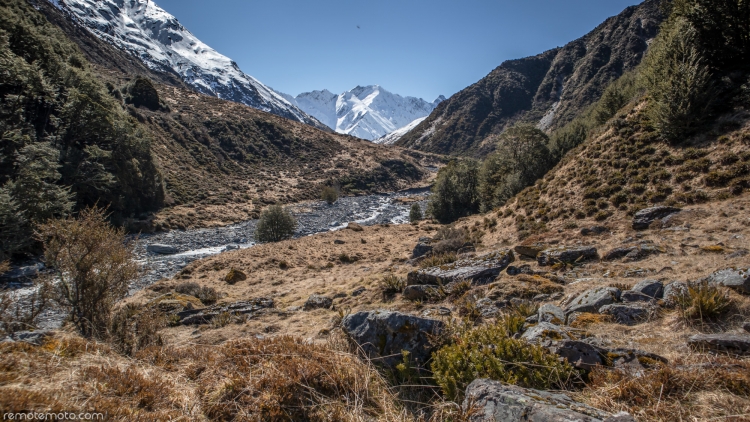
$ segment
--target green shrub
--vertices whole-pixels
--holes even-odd
[[[339,195],[338,191],[335,187],[329,186],[324,186],[321,191],[321,199],[328,203],[329,205],[335,203],[338,199]]]
[[[557,356],[540,346],[530,344],[523,340],[510,337],[514,333],[509,333],[505,319],[501,319],[498,323],[474,328],[459,334],[454,343],[443,347],[434,354],[431,367],[436,382],[441,388],[448,399],[460,402],[463,398],[463,394],[469,383],[478,378],[487,378],[524,387],[544,390],[561,386],[574,374],[574,370],[569,364],[558,361]]]
[[[138,351],[150,346],[163,346],[163,339],[158,333],[161,329],[167,326],[167,317],[156,309],[145,309],[141,306],[134,304],[127,304],[114,313],[110,322],[108,337],[108,341],[119,352],[129,356],[133,355]]]
[[[688,286],[687,294],[678,297],[677,304],[683,319],[689,322],[714,320],[722,316],[729,310],[732,303],[725,290],[719,287],[703,282],[698,284]]]
[[[447,252],[449,253],[434,254],[426,258],[419,262],[420,268],[428,268],[446,265],[455,262],[457,259],[457,255],[453,252]]]
[[[294,234],[298,224],[292,214],[279,205],[272,205],[262,211],[259,219],[255,233],[255,239],[259,242],[275,242],[291,238]]]
[[[128,94],[125,98],[125,101],[137,107],[145,107],[151,110],[158,110],[161,106],[158,92],[153,84],[149,79],[139,76],[126,88]]]
[[[381,288],[382,288],[384,297],[389,297],[398,293],[402,293],[406,285],[406,280],[393,274],[388,274],[382,278],[381,283]]]
[[[412,224],[413,223],[420,221],[423,217],[421,208],[419,204],[418,203],[414,203],[411,207],[409,215],[409,220]]]

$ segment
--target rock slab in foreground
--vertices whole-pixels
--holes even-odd
[[[697,350],[709,350],[739,355],[750,355],[750,335],[740,335],[734,334],[723,333],[719,334],[700,334],[689,337],[688,345]]]
[[[503,250],[478,257],[460,260],[453,263],[441,266],[422,269],[410,272],[407,277],[407,285],[446,285],[451,282],[462,280],[470,280],[478,282],[483,281],[492,281],[511,263],[515,260],[513,252],[509,250]]]
[[[444,325],[441,321],[391,311],[378,310],[374,311],[363,311],[345,317],[342,321],[342,327],[349,337],[360,346],[370,359],[377,363],[381,363],[392,368],[403,361],[401,350],[409,351],[411,357],[418,365],[422,365],[429,360],[434,347],[429,341],[428,335],[440,333]]]
[[[621,292],[619,289],[612,287],[602,287],[585,291],[570,303],[565,310],[566,314],[570,314],[574,312],[582,312],[597,313],[601,307],[615,303],[620,300]]]
[[[517,386],[505,385],[499,382],[486,379],[476,379],[466,388],[466,398],[463,403],[463,408],[465,412],[473,411],[468,419],[472,422],[498,422],[531,421],[563,422],[600,422],[606,420],[610,415],[603,411],[573,400],[563,394],[522,388]]]
[[[662,219],[670,215],[680,212],[682,210],[676,207],[662,206],[658,206],[656,207],[647,208],[637,212],[634,217],[632,225],[633,229],[638,230],[643,230],[648,228],[652,222],[658,219]]]
[[[538,265],[543,266],[552,265],[559,262],[572,263],[595,259],[598,259],[597,248],[590,246],[585,246],[581,247],[559,247],[545,250],[539,253],[537,257]]]
[[[720,285],[730,288],[740,293],[746,294],[750,294],[750,269],[734,268],[728,268],[717,271],[705,278],[705,279],[709,284]]]

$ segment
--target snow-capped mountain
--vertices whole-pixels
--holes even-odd
[[[292,104],[281,95],[240,70],[235,62],[203,43],[178,22],[176,18],[159,7],[151,0],[50,0],[55,6],[59,7],[100,38],[136,56],[152,69],[177,73],[190,86],[202,93],[237,102],[268,112],[322,128],[320,123]]]
[[[418,119],[428,116],[437,105],[445,99],[442,95],[432,103],[419,98],[411,97],[404,97],[390,92],[377,85],[359,86],[351,90],[338,95],[326,90],[303,93],[294,98],[288,96],[284,97],[292,102],[305,112],[339,133],[346,134],[369,140],[375,140],[406,126]]]
[[[373,143],[388,145],[394,144],[397,141],[403,136],[417,126],[428,117],[426,116],[416,119],[407,125],[377,139],[373,140]]]

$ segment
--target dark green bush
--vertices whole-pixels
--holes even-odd
[[[259,242],[275,242],[291,238],[296,230],[298,224],[292,214],[279,205],[272,205],[262,211],[257,226],[255,233],[255,239]]]
[[[428,213],[441,223],[449,223],[459,218],[473,214],[479,211],[478,178],[478,167],[475,161],[463,160],[465,161],[453,161],[439,171],[437,179],[432,189],[432,193],[428,206]]]
[[[420,221],[423,217],[421,208],[419,204],[418,203],[414,203],[411,207],[409,215],[409,220],[412,224],[413,223]]]

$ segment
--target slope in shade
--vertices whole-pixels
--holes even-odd
[[[303,110],[339,133],[346,134],[369,140],[374,140],[408,125],[417,119],[426,117],[446,97],[440,96],[432,104],[420,98],[410,97],[404,97],[392,93],[377,85],[358,86],[353,89],[338,95],[334,94],[327,90],[309,92],[300,94],[296,98],[285,97]]]
[[[176,73],[191,87],[202,93],[245,104],[254,108],[322,128],[321,124],[290,103],[280,95],[254,78],[242,72],[235,62],[203,43],[178,22],[176,18],[165,11],[150,0],[54,0],[53,4],[67,11],[95,35],[137,57],[153,70]]]

